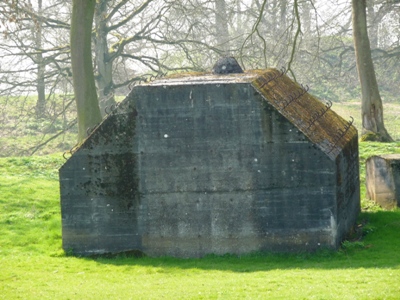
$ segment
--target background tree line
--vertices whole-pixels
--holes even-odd
[[[43,142],[55,135],[61,135],[76,130],[76,107],[73,90],[70,41],[72,6],[92,2],[94,6],[91,34],[91,51],[100,115],[104,115],[106,108],[115,103],[117,97],[127,93],[130,86],[151,76],[187,71],[209,71],[216,59],[223,55],[234,55],[246,69],[271,67],[285,67],[289,70],[288,74],[301,83],[307,83],[311,88],[310,92],[322,99],[337,102],[361,98],[356,65],[352,24],[352,5],[355,1],[327,0],[184,0],[180,1],[158,0],[93,0],[87,1],[47,0],[5,0],[0,3],[0,97],[1,121],[6,125],[3,134],[17,134],[18,122],[28,122],[33,118],[45,120],[51,129]],[[361,0],[365,7],[372,58],[383,102],[397,101],[396,97],[399,93],[399,22],[400,6],[396,0]],[[9,107],[19,105],[20,116],[11,118],[7,113]],[[35,101],[35,111],[27,109],[26,102]],[[31,152],[35,151],[37,145],[32,145]],[[87,131],[85,124],[80,132]]]

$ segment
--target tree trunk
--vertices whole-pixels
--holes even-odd
[[[227,9],[225,0],[216,0],[215,3],[215,17],[216,35],[218,47],[220,49],[224,52],[224,55],[228,55],[230,48],[228,24]]]
[[[279,24],[280,30],[280,34],[282,34],[287,27],[287,7],[288,5],[287,0],[280,0],[280,26]]]
[[[302,21],[303,29],[303,35],[312,37],[312,6],[310,2],[306,1],[301,4],[302,17],[303,23]]]
[[[370,48],[375,50],[378,46],[378,28],[379,22],[376,18],[376,14],[374,6],[375,0],[368,0],[366,4],[367,4],[367,24],[369,24],[369,28],[368,32],[370,44]]]
[[[96,89],[92,62],[91,43],[91,38],[92,26],[96,0],[73,0],[73,7],[71,21],[71,32],[70,37],[71,41],[71,58],[73,83],[75,95],[75,100],[77,105],[78,123],[78,143],[80,143],[87,137],[87,129],[95,126],[102,120],[98,102],[98,98]]]
[[[362,103],[362,138],[368,136],[370,140],[382,141],[389,142],[393,140],[385,129],[383,117],[383,108],[374,69],[367,29],[366,10],[366,0],[352,0],[352,17],[354,42],[356,57],[357,68],[361,87]]]
[[[236,11],[237,11],[236,15],[237,19],[236,24],[236,31],[240,32],[243,28],[243,20],[242,13],[241,0],[236,0]]]
[[[45,116],[46,97],[45,94],[45,62],[41,51],[42,47],[42,29],[43,21],[39,18],[36,22],[35,26],[33,28],[32,33],[35,38],[35,45],[37,53],[36,58],[37,69],[36,82],[36,86],[37,94],[38,98],[36,104],[36,114],[37,118],[41,118]],[[42,17],[42,0],[38,0],[38,15]]]
[[[97,4],[94,17],[96,29],[95,50],[95,58],[97,69],[96,84],[97,82],[99,101],[100,111],[104,116],[106,107],[109,107],[115,103],[113,82],[112,77],[112,73],[113,61],[109,59],[109,49],[107,39],[107,25],[105,19],[107,15],[107,4],[108,0],[99,0]]]

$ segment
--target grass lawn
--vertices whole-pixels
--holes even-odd
[[[359,219],[365,235],[362,240],[344,242],[342,249],[337,252],[322,250],[313,254],[281,254],[259,253],[243,256],[210,256],[200,259],[152,258],[145,257],[81,258],[66,255],[61,248],[61,227],[57,170],[64,161],[61,154],[38,157],[0,158],[0,299],[216,299],[400,299],[400,210],[384,211],[362,198],[363,211]],[[400,153],[400,144],[360,143],[361,176],[364,182],[364,160],[374,153]]]

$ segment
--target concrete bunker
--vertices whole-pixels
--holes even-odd
[[[257,251],[312,251],[321,247],[336,249],[354,224],[360,209],[358,146],[357,130],[349,123],[331,110],[329,105],[318,100],[280,71],[269,69],[236,74],[191,76],[158,80],[134,87],[125,100],[110,113],[60,169],[60,180],[63,248],[78,255],[87,255],[138,250],[150,256],[200,257],[209,254],[242,254]]]
[[[385,155],[377,155],[369,157],[366,161],[366,183],[367,197],[375,202],[385,209],[392,209],[400,206],[400,154],[387,154]]]

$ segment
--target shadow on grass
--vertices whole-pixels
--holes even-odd
[[[256,253],[240,256],[227,254],[222,256],[212,255],[197,259],[183,259],[168,257],[151,258],[146,256],[138,257],[136,252],[131,252],[109,257],[81,258],[85,260],[94,260],[100,264],[109,264],[117,266],[132,267],[141,266],[162,268],[166,270],[178,268],[185,269],[216,270],[239,272],[254,272],[281,269],[348,269],[371,268],[396,268],[400,267],[399,251],[400,247],[400,210],[394,211],[363,212],[359,219],[364,225],[361,239],[344,242],[342,248],[337,251],[322,249],[314,253],[279,254],[275,253]]]

